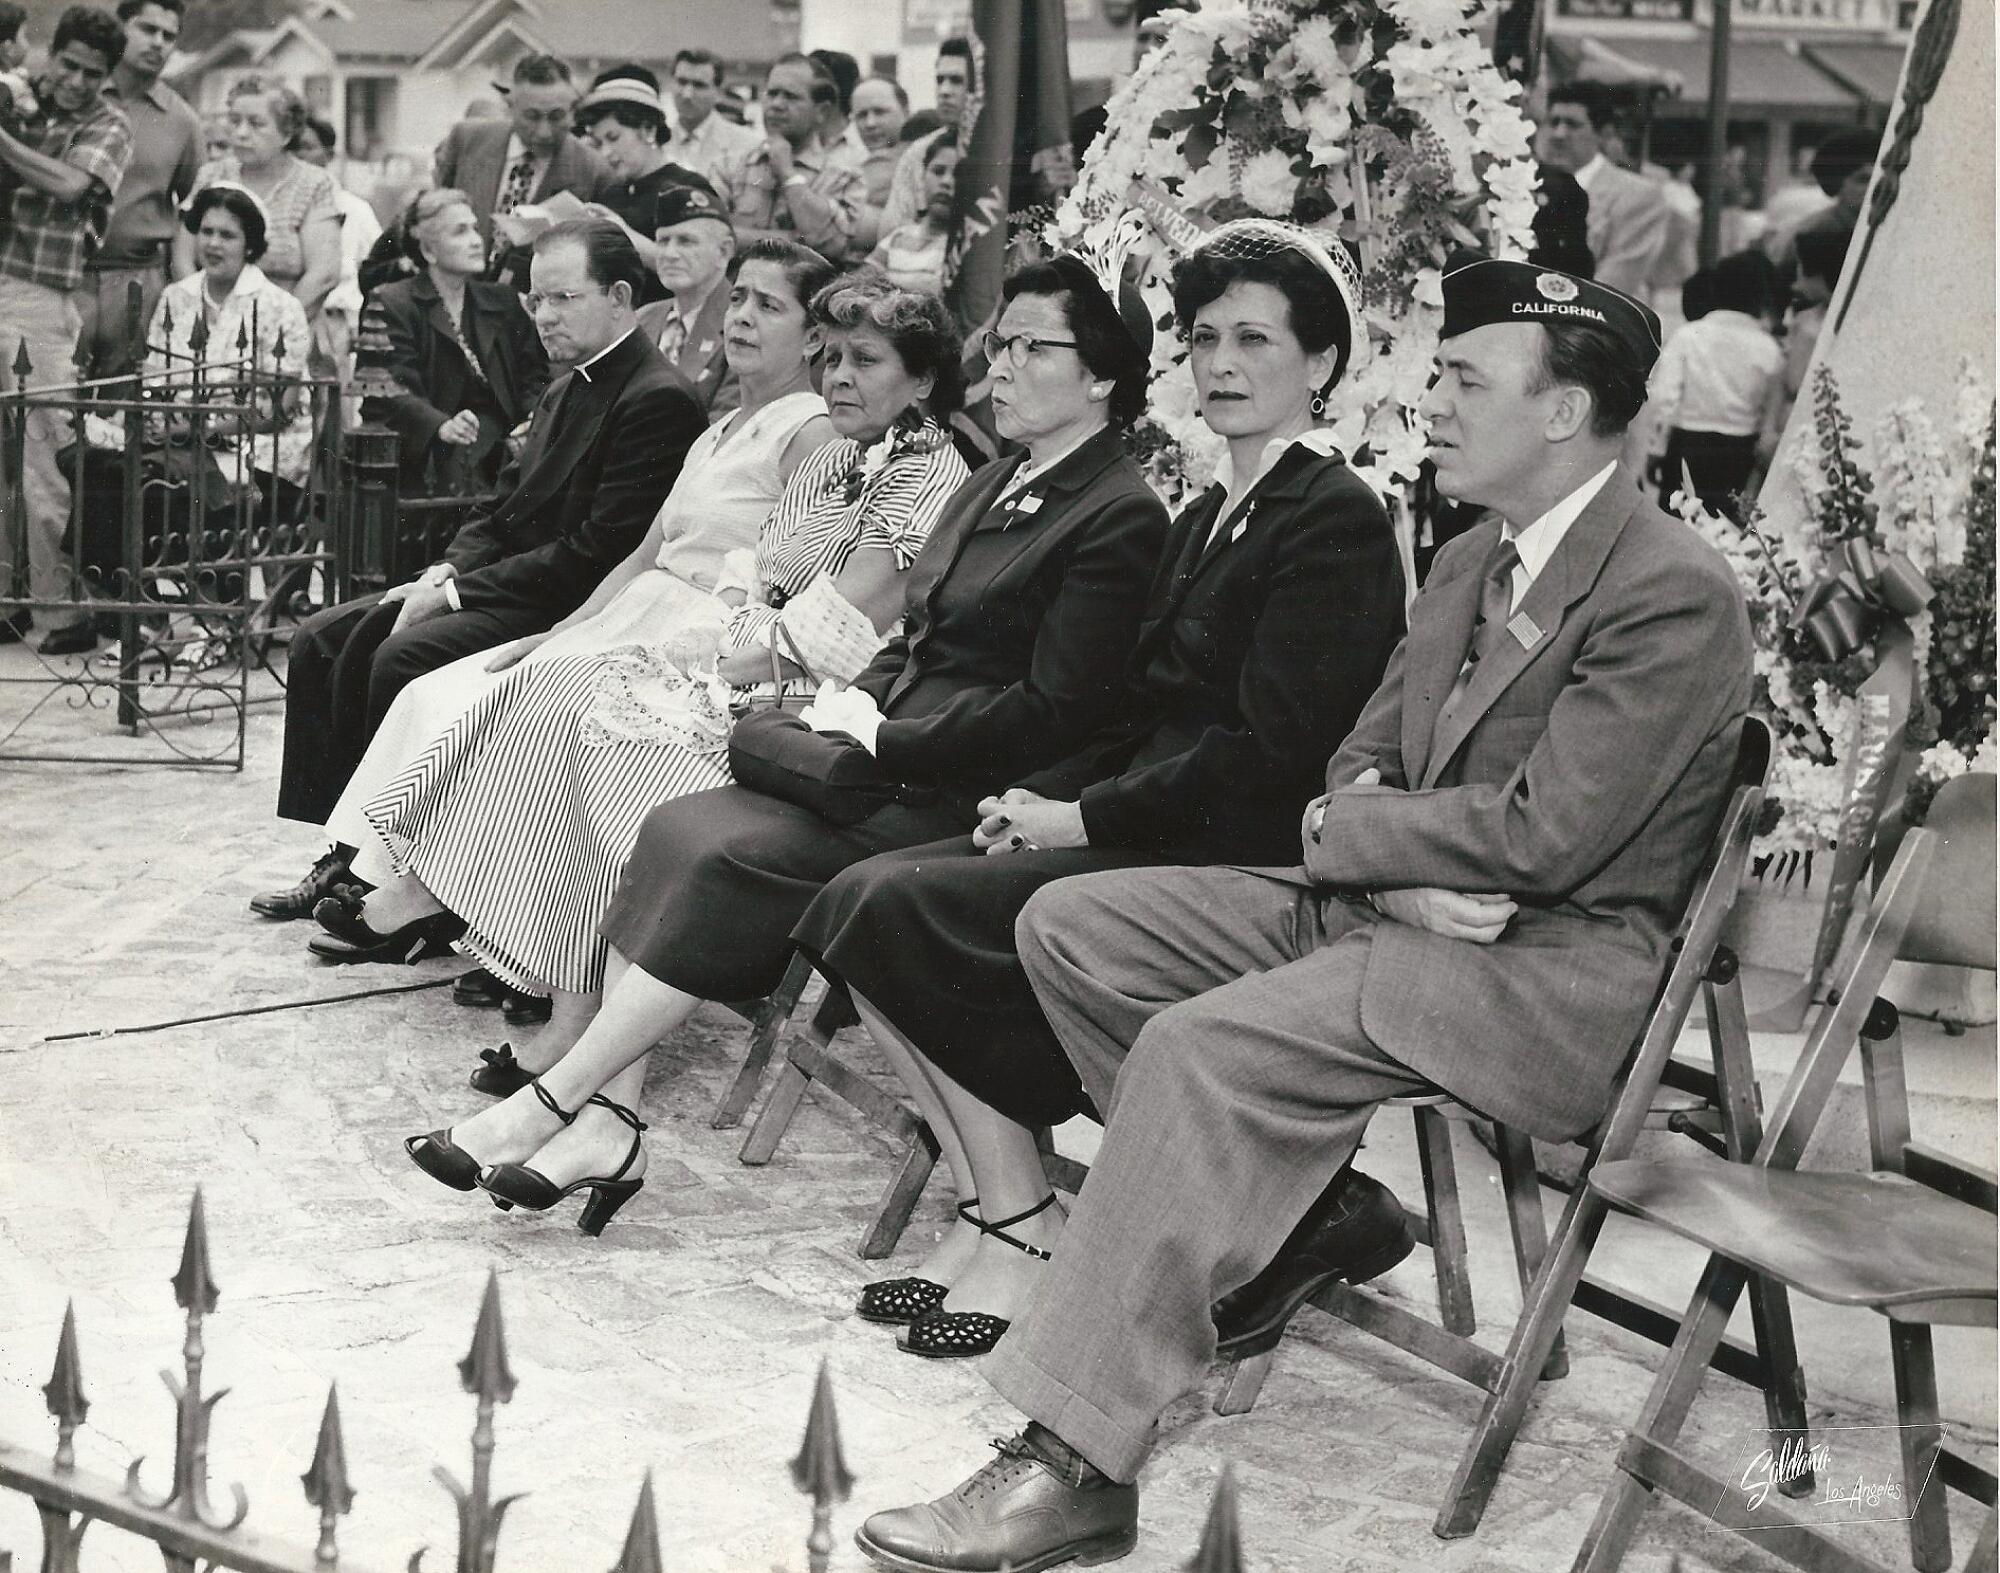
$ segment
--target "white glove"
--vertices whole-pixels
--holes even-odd
[[[858,689],[829,682],[822,684],[813,700],[800,714],[801,721],[821,734],[844,733],[854,738],[872,755],[876,752],[876,736],[884,718],[872,697]]]

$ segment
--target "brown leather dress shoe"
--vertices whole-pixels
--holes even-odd
[[[1362,1283],[1387,1271],[1409,1254],[1415,1243],[1399,1203],[1387,1187],[1362,1172],[1346,1170],[1306,1214],[1272,1262],[1252,1280],[1218,1300],[1212,1312],[1218,1335],[1217,1356],[1225,1360],[1247,1359],[1275,1347],[1294,1312],[1320,1290],[1335,1282]]]
[[[1018,1573],[1035,1573],[1070,1562],[1087,1566],[1123,1558],[1137,1545],[1137,1486],[1111,1482],[1044,1428],[1033,1424],[1018,1437],[994,1443],[998,1455],[949,1494],[928,1504],[876,1513],[856,1533],[856,1545],[879,1567],[898,1573],[998,1573],[1004,1566]]]

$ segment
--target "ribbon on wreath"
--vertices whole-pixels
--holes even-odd
[[[1849,537],[1840,543],[1838,558],[1842,568],[1813,582],[1802,597],[1792,620],[1793,631],[1806,633],[1827,661],[1839,661],[1865,646],[1886,620],[1906,620],[1922,612],[1936,596],[1933,586],[1905,553],[1879,550],[1862,537]]]

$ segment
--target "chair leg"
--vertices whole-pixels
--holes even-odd
[[[1477,1330],[1467,1266],[1465,1234],[1448,1121],[1433,1107],[1420,1105],[1413,1108],[1428,1219],[1441,1322],[1448,1331],[1467,1338]]]
[[[802,955],[794,955],[777,989],[767,997],[757,1015],[750,1033],[747,1056],[711,1119],[713,1129],[729,1129],[740,1125],[763,1079],[774,1050],[812,973],[811,963]]]
[[[810,1083],[806,1074],[788,1059],[781,1066],[765,1104],[754,1122],[739,1155],[739,1161],[745,1165],[760,1166],[769,1162],[797,1112]]]
[[[1631,1437],[1670,1447],[1678,1438],[1747,1279],[1744,1270],[1721,1257],[1711,1256],[1694,1292],[1673,1345],[1659,1371],[1649,1397],[1630,1433]],[[1610,1485],[1573,1563],[1571,1573],[1617,1573],[1652,1493],[1652,1486],[1632,1473],[1621,1453]]]
[[[1989,1508],[1978,1538],[1968,1559],[1964,1573],[1996,1573],[1996,1561],[2000,1561],[2000,1509]]]
[[[1568,1199],[1540,1274],[1524,1295],[1523,1311],[1510,1339],[1501,1374],[1490,1393],[1456,1469],[1433,1527],[1435,1535],[1448,1539],[1469,1535],[1476,1529],[1561,1332],[1564,1319],[1606,1216],[1605,1203],[1581,1183]]]
[[[1728,1158],[1737,1163],[1749,1162],[1762,1139],[1762,1126],[1745,1010],[1739,977],[1731,964],[1704,988],[1705,1006]],[[1749,1284],[1753,1337],[1765,1370],[1764,1394],[1768,1428],[1778,1437],[1795,1436],[1810,1441],[1807,1393],[1786,1288],[1775,1280],[1753,1275]],[[1779,1485],[1780,1494],[1799,1499],[1810,1497],[1817,1488],[1812,1471],[1804,1470]]]
[[[905,1229],[936,1165],[940,1148],[927,1124],[919,1124],[909,1143],[873,1220],[858,1249],[861,1258],[872,1260],[885,1258],[892,1252]]]
[[[1213,1405],[1215,1414],[1228,1416],[1249,1412],[1255,1405],[1276,1356],[1276,1349],[1230,1365],[1222,1390]]]
[[[1547,1230],[1531,1138],[1523,1132],[1496,1122],[1497,1149],[1524,1306],[1548,1255]],[[1541,1373],[1543,1381],[1566,1377],[1570,1368],[1560,1325]]]
[[[1952,1560],[1946,1488],[1937,1475],[1937,1460],[1942,1441],[1931,1331],[1926,1325],[1891,1322],[1889,1330],[1899,1421],[1899,1434],[1905,1487],[1912,1510],[1909,1530],[1912,1566],[1920,1573],[1948,1573]]]

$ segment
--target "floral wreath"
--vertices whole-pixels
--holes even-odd
[[[1199,13],[1176,13],[1166,42],[1145,59],[1106,104],[1107,124],[1054,217],[1050,238],[1058,247],[1103,246],[1132,207],[1145,211],[1162,239],[1141,285],[1158,321],[1168,320],[1171,256],[1216,222],[1254,214],[1299,223],[1348,246],[1359,257],[1369,352],[1357,341],[1354,362],[1330,400],[1325,420],[1359,472],[1385,494],[1414,479],[1425,450],[1416,408],[1426,391],[1442,318],[1441,265],[1453,247],[1478,243],[1496,255],[1524,255],[1531,242],[1537,178],[1530,123],[1519,108],[1520,86],[1500,73],[1470,25],[1464,0],[1211,0]],[[1156,340],[1148,438],[1154,483],[1170,493],[1204,483],[1221,448],[1197,412],[1184,346],[1164,333]]]

